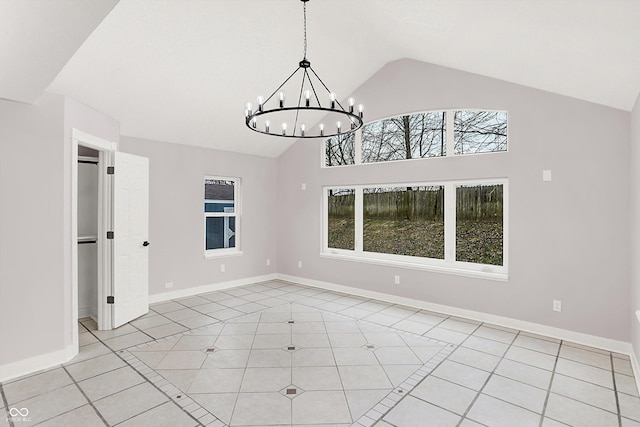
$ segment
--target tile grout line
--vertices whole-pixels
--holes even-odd
[[[101,420],[105,425],[105,426],[109,426],[109,423],[105,420],[103,416],[97,409],[94,405],[92,400],[90,399],[89,398],[79,385],[77,381],[72,376],[68,371],[66,366],[62,366],[62,368],[72,381],[73,383],[87,401],[88,403]],[[60,414],[56,416],[63,415],[61,414]],[[76,409],[78,408],[74,408],[74,410]],[[67,411],[70,412],[72,411]]]
[[[615,398],[617,413],[619,427],[622,427],[622,419],[619,399],[617,389],[615,374],[615,368],[613,360],[613,356],[611,351],[609,355],[610,357],[611,370],[613,385],[613,390]]]
[[[5,394],[4,388],[2,383],[0,383],[0,395],[7,415],[6,417],[10,427],[15,427],[15,425],[9,412],[10,409],[9,406],[7,398]]]
[[[504,353],[499,359],[495,366],[489,374],[487,378],[484,383],[477,392],[475,397],[467,407],[459,422],[458,423],[458,427],[466,419],[468,414],[475,404],[482,393],[486,386],[494,375],[497,368],[504,359],[505,361],[505,356],[508,352],[519,335],[521,331],[518,331],[512,339]],[[505,402],[514,406],[521,407],[510,402]],[[459,345],[462,346],[466,339]],[[481,369],[476,367],[475,367],[477,369]],[[497,399],[502,401],[502,399]]]
[[[542,411],[542,416],[540,420],[539,427],[542,427],[544,420],[547,408],[548,403],[551,393],[551,388],[552,388],[556,372],[557,364],[559,360],[562,347],[563,343],[562,339],[559,344],[558,349],[555,356],[554,365],[551,376],[549,384],[545,398]]]
[[[155,370],[150,368],[145,364],[130,353],[128,349],[114,350],[107,346],[107,348],[121,360],[130,367],[148,383],[158,390],[161,393],[168,397],[170,401],[174,403],[181,410],[196,421],[198,425],[202,425],[198,420],[176,402],[172,397],[153,382],[122,355],[129,355],[145,366],[149,369],[155,372]],[[164,404],[165,402],[160,403],[160,404],[146,410],[139,414],[134,415],[132,418]],[[93,406],[93,402],[85,395],[85,396],[95,410],[100,414],[100,418],[104,420],[104,419],[97,409]],[[186,333],[181,333],[175,334],[171,337],[179,335],[183,335]],[[104,344],[104,343],[100,338],[96,337],[100,342]],[[142,344],[147,344],[154,341],[149,341]],[[81,390],[84,396],[84,393],[78,385],[77,387]],[[128,348],[132,348],[137,347],[135,345]],[[71,376],[64,366],[66,372]],[[109,425],[105,420],[105,424],[108,426]],[[74,382],[75,384],[75,379],[71,378]],[[168,380],[167,383],[172,385]],[[189,330],[184,332],[190,332]],[[167,380],[163,378],[165,381]]]
[[[372,420],[374,424],[380,421],[403,400],[442,363],[444,362],[457,346],[450,344],[443,348],[407,378],[411,378],[418,371],[425,370],[419,374],[422,378],[413,385],[409,387],[402,387],[403,384],[406,384],[406,380],[397,387],[393,389],[375,405],[364,413],[361,417],[356,420],[352,426],[356,427],[360,427],[364,425],[374,425],[368,422],[367,424],[359,422]],[[389,407],[385,403],[386,410],[382,412],[375,409],[386,399],[393,401],[393,405]],[[431,362],[441,357],[442,354],[447,354],[434,365],[429,367],[428,366]]]

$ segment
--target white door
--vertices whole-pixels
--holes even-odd
[[[147,158],[119,152],[115,152],[114,162],[113,213],[113,230],[114,234],[113,243],[113,328],[117,327],[148,312],[149,293],[148,288],[148,235],[149,223],[148,214],[149,192],[149,163]]]

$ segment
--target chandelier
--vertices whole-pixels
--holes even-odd
[[[245,115],[246,126],[253,131],[269,135],[291,138],[328,138],[354,132],[362,127],[364,106],[360,104],[355,112],[355,101],[352,97],[347,100],[348,105],[346,110],[337,99],[336,94],[330,90],[313,69],[307,55],[306,3],[310,0],[301,0],[303,4],[304,26],[304,54],[296,69],[269,97],[265,98],[258,96],[255,108],[251,102],[246,104]],[[301,73],[302,77],[296,104],[287,104],[288,97],[285,91],[287,85],[295,76]],[[326,120],[327,126],[319,120]],[[293,81],[289,86],[295,87]]]

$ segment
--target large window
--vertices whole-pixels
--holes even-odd
[[[220,255],[239,251],[238,245],[239,241],[239,192],[240,180],[236,178],[212,177],[205,177],[204,184],[204,210],[205,232],[205,255]]]
[[[469,110],[446,110],[407,114],[368,123],[355,133],[326,140],[324,146],[324,166],[329,167],[439,157],[506,151],[508,146],[507,129],[507,113],[503,111]]]
[[[369,187],[363,189],[363,251],[439,259],[444,259],[444,186],[415,186],[413,187]]]
[[[323,256],[336,257],[360,261],[437,270],[504,280],[507,276],[507,179],[492,179],[490,180],[456,181],[383,185],[363,185],[344,187],[325,187],[325,210]]]

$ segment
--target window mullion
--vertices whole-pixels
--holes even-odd
[[[454,118],[455,110],[447,110],[446,113],[446,156],[454,156],[455,145],[454,136],[455,135],[454,128]]]
[[[355,187],[355,204],[354,208],[355,222],[355,252],[359,253],[363,253],[363,187]]]
[[[355,133],[354,144],[354,162],[357,166],[358,165],[362,163],[362,129],[360,129]]]
[[[455,184],[451,183],[445,183],[445,222],[444,226],[445,232],[445,261],[451,262],[455,261],[456,257],[456,191]]]

